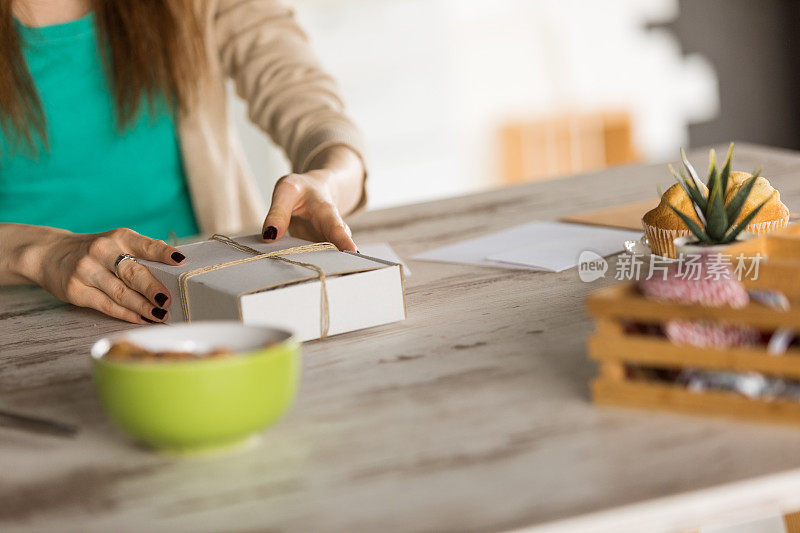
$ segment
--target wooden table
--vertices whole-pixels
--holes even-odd
[[[75,439],[67,440],[0,429],[0,531],[20,529],[250,531],[495,531],[534,526],[536,531],[634,530],[652,531],[694,527],[715,516],[757,505],[800,505],[800,431],[796,429],[592,407],[587,386],[594,372],[583,347],[591,325],[582,308],[586,292],[609,282],[581,283],[574,269],[560,273],[540,273],[411,261],[413,275],[407,281],[407,321],[306,344],[303,381],[298,402],[286,419],[264,434],[258,446],[232,454],[178,458],[154,454],[131,444],[110,425],[95,400],[87,352],[93,339],[128,326],[88,310],[66,306],[36,288],[0,288],[0,407],[75,423],[82,429]],[[603,172],[358,215],[351,223],[358,242],[388,241],[402,257],[535,219],[553,219],[564,214],[645,199],[672,183],[665,165],[614,168]],[[743,170],[761,165],[791,207],[800,208],[800,154],[739,145],[734,163]],[[733,482],[741,483],[692,495],[686,493]],[[705,152],[695,152],[700,169]]]

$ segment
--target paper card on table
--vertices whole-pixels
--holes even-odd
[[[555,222],[537,221],[510,228],[502,231],[467,240],[448,246],[432,250],[413,256],[413,259],[516,269],[541,270],[561,270],[577,264],[580,251],[589,250],[605,255],[623,251],[624,240],[639,239],[642,233],[629,231]],[[505,257],[509,253],[508,260],[500,261],[494,257]],[[536,250],[541,250],[542,254],[537,254]]]
[[[518,243],[526,241],[528,233],[539,222],[507,229],[502,231],[463,241],[447,246],[427,251],[410,258],[425,261],[463,264],[518,269],[533,270],[529,267],[506,264],[500,264],[485,259],[487,253],[499,253]]]
[[[624,241],[639,239],[641,232],[562,223],[556,223],[557,227],[543,226],[540,235],[525,243],[520,243],[515,247],[499,253],[488,255],[487,260],[537,268],[544,270],[559,272],[576,266],[581,252],[590,250],[603,257],[623,251]]]
[[[366,255],[394,263],[401,264],[403,267],[403,273],[406,277],[411,275],[411,270],[407,265],[396,253],[388,243],[373,243],[371,244],[358,244],[358,248],[362,255]]]

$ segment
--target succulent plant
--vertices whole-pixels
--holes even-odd
[[[710,160],[706,188],[701,182],[697,173],[686,156],[685,151],[681,149],[682,166],[679,174],[670,164],[669,169],[688,196],[694,208],[699,224],[689,216],[670,204],[670,208],[681,218],[691,232],[701,243],[712,244],[727,244],[733,242],[771,198],[767,198],[746,215],[739,223],[735,223],[740,214],[753,187],[760,174],[760,170],[754,171],[752,176],[746,180],[726,206],[725,200],[731,168],[733,149],[731,142],[725,162],[718,172],[716,165],[716,155],[714,150],[710,150]],[[703,190],[707,188],[707,193]]]

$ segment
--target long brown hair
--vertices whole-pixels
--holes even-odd
[[[170,105],[184,111],[191,103],[204,62],[204,52],[201,23],[192,0],[92,0],[97,27],[98,46],[102,53],[110,86],[113,93],[117,126],[123,130],[138,114],[144,99],[151,105],[157,96],[163,96]],[[46,144],[46,120],[37,91],[24,59],[20,40],[12,13],[13,0],[0,0],[0,127],[11,146],[33,148],[37,138]]]

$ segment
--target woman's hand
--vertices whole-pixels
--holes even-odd
[[[166,308],[170,302],[170,295],[164,286],[153,277],[145,267],[130,260],[124,260],[118,264],[119,279],[114,272],[115,261],[122,254],[172,265],[179,265],[186,259],[178,250],[161,241],[148,238],[128,229],[120,229],[94,234],[78,234],[56,229],[3,223],[2,236],[11,235],[17,243],[12,252],[14,272],[33,283],[41,286],[59,299],[79,306],[92,308],[113,317],[137,324],[164,320],[167,316]]]
[[[288,229],[293,236],[317,242],[326,241],[333,243],[341,250],[358,251],[349,228],[342,218],[341,212],[349,212],[356,206],[363,192],[364,168],[360,158],[346,146],[335,146],[322,152],[311,164],[314,169],[302,174],[290,174],[281,178],[275,187],[269,212],[263,225],[262,234],[265,240],[280,239]]]

